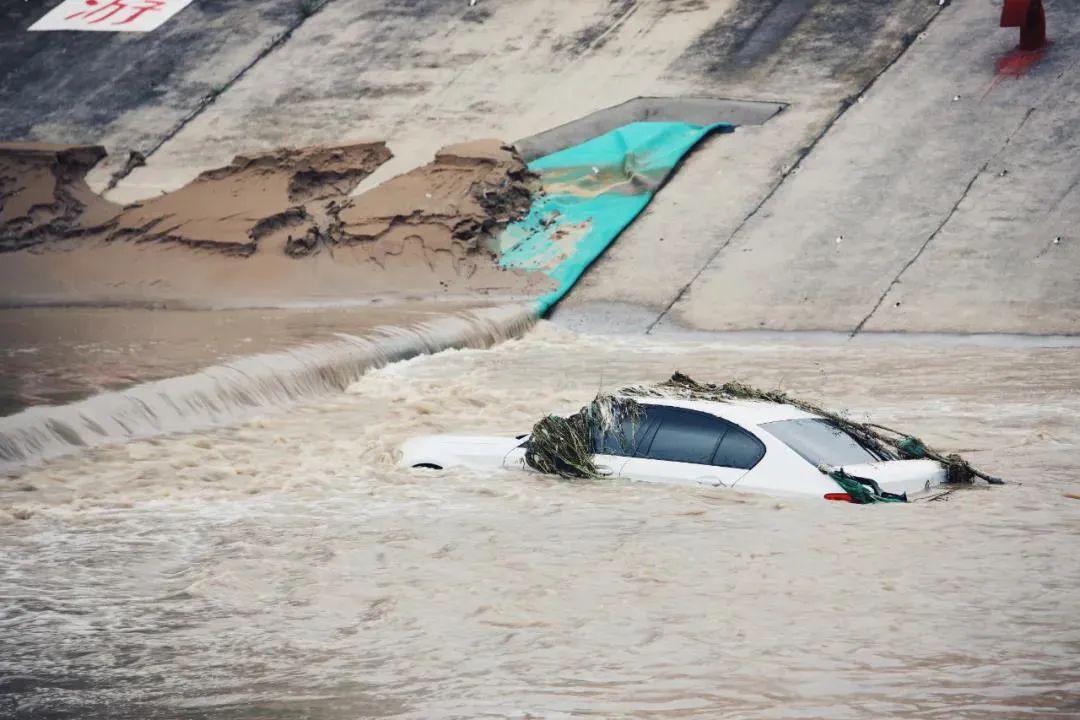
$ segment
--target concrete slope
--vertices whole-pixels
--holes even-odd
[[[662,81],[691,80],[699,91],[743,98],[773,98],[791,103],[783,113],[759,127],[743,127],[731,135],[714,138],[688,158],[681,169],[645,212],[588,272],[552,315],[557,321],[579,329],[645,331],[653,327],[681,294],[807,153],[842,110],[894,60],[938,12],[938,5],[925,2],[837,3],[786,0],[769,3],[740,3],[705,30],[662,75]],[[782,282],[783,268],[778,266],[772,282]]]
[[[365,138],[387,139],[397,158],[361,189],[429,160],[435,148],[478,137],[520,138],[575,119],[586,113],[645,94],[679,94],[696,88],[693,82],[659,81],[662,72],[694,42],[701,30],[728,11],[731,0],[709,3],[588,0],[554,3],[548,0],[480,1],[474,6],[463,0],[406,0],[390,3],[379,0],[333,0],[296,32],[287,45],[263,61],[156,154],[147,167],[133,174],[115,196],[126,199],[177,187],[205,167],[219,165],[238,152],[287,144],[307,144]]]
[[[833,3],[822,0],[728,0],[706,3],[689,0],[582,0],[559,3],[542,0],[456,2],[421,0],[389,4],[374,0],[332,1],[305,23],[282,48],[268,56],[179,133],[113,192],[112,199],[129,201],[179,186],[203,168],[223,164],[235,153],[280,145],[386,138],[397,157],[367,180],[358,192],[425,161],[443,144],[480,136],[523,138],[638,96],[705,96],[792,102],[791,108],[762,125],[709,141],[687,161],[648,213],[626,232],[563,303],[560,315],[593,318],[613,303],[642,310],[642,320],[626,327],[644,330],[672,302],[843,107],[903,50],[939,8],[925,0],[894,0],[888,3]]]
[[[781,40],[743,59],[734,47],[758,37],[741,27],[762,22],[760,6],[801,5],[798,0],[764,3],[588,0],[557,4],[536,0],[509,3],[420,0],[393,4],[361,0],[330,3],[300,28],[285,46],[265,59],[174,138],[125,184],[124,192],[148,194],[180,185],[202,168],[219,164],[235,153],[287,143],[304,144],[367,137],[387,138],[399,159],[385,174],[417,165],[443,144],[487,134],[512,139],[537,133],[590,112],[643,95],[760,95],[743,99],[780,99],[802,87],[801,96],[825,96],[828,109],[899,48],[899,39],[929,16],[925,2],[895,2],[887,11],[844,11],[852,16],[831,18],[834,36],[809,22],[818,15],[838,14],[825,3],[804,3],[804,24],[790,57]],[[785,79],[783,83],[747,82],[763,74]],[[854,46],[840,35],[861,30]],[[879,35],[887,37],[885,52],[879,52]]]
[[[1077,228],[1077,41],[1080,0],[1047,0],[1053,48],[1024,78],[995,80],[994,61],[1015,44],[1015,31],[998,29],[995,3],[938,3],[933,0],[845,3],[822,0],[515,0],[400,0],[330,0],[312,15],[310,4],[285,1],[195,3],[156,32],[141,36],[7,32],[0,37],[0,126],[8,136],[65,142],[103,139],[120,162],[126,149],[151,150],[147,165],[133,171],[109,196],[116,201],[131,201],[179,187],[205,168],[225,164],[234,154],[284,146],[386,138],[396,156],[357,190],[428,161],[437,147],[477,137],[525,138],[637,97],[691,96],[786,103],[785,111],[761,124],[712,138],[690,157],[641,218],[600,258],[555,311],[554,319],[575,327],[646,331],[683,326],[696,329],[899,330],[986,332],[1078,332]],[[9,1],[0,6],[20,29],[40,15]],[[115,164],[90,177],[102,188]]]
[[[1019,105],[1028,105],[1014,130],[972,175],[965,193],[958,194],[954,212],[903,267],[863,327],[868,330],[950,330],[977,328],[986,331],[1025,333],[1080,333],[1080,65],[1080,25],[1074,22],[1071,35],[1061,34],[1057,51],[1046,58],[1046,65],[1013,87]],[[1078,5],[1073,16],[1080,18]]]
[[[701,275],[678,300],[662,322],[715,331],[751,328],[955,332],[1080,333],[1080,60],[1080,3],[1059,1],[1049,5],[1049,27],[1056,44],[1021,78],[995,76],[995,62],[1016,43],[1015,31],[996,29],[999,9],[989,3],[956,3],[948,7],[918,42],[832,128],[801,166],[722,248]]]
[[[126,160],[129,150],[148,154],[190,116],[228,87],[231,81],[286,33],[304,19],[297,0],[222,0],[194,3],[151,33],[77,32],[26,32],[27,28],[60,1],[0,0],[0,141],[40,140],[49,142],[105,144],[112,155],[95,174],[101,183]]]

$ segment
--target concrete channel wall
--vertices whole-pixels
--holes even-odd
[[[1016,41],[1015,31],[996,30],[997,9],[988,2],[950,5],[925,33],[831,128],[795,172],[737,231],[714,245],[716,253],[660,322],[722,330],[751,328],[953,332],[1080,333],[1080,3],[1050,5],[1055,42],[1041,61],[1020,78],[995,74],[995,63]]]
[[[439,146],[476,137],[531,138],[557,144],[589,115],[618,107],[631,114],[645,111],[637,98],[731,98],[732,113],[785,108],[702,144],[643,214],[589,271],[552,314],[555,320],[575,328],[651,332],[667,329],[1080,333],[1080,93],[1080,0],[1046,0],[1052,48],[1022,78],[996,75],[994,63],[1016,43],[1015,31],[998,29],[996,3],[923,0],[841,4],[822,0],[515,0],[401,0],[330,0],[326,3],[197,1],[153,33],[135,36],[95,33],[26,33],[25,28],[55,2],[2,1],[5,29],[0,38],[0,135],[9,140],[103,141],[115,160],[90,178],[101,189],[131,149],[149,156],[110,193],[120,202],[175,188],[238,153],[272,147],[371,138],[387,139],[396,156],[358,190],[426,161]]]

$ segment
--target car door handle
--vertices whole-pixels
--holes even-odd
[[[714,477],[699,477],[696,482],[700,485],[704,485],[712,487],[727,487],[727,485],[722,481]]]
[[[598,474],[604,477],[609,477],[614,475],[614,469],[608,466],[604,465],[596,465],[595,467]]]

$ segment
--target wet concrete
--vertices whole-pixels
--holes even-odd
[[[151,33],[71,32],[26,32],[27,28],[60,1],[1,0],[0,5],[0,141],[35,140],[50,142],[106,144],[112,157],[105,174],[121,168],[132,150],[147,154],[180,126],[186,117],[219,94],[245,66],[257,58],[273,39],[301,21],[300,4],[294,0],[271,0],[257,3],[235,0],[195,2]]]
[[[741,43],[734,57],[735,64],[739,66],[748,66],[754,64],[777,49],[780,45],[804,18],[813,4],[813,0],[782,0],[773,5],[767,14],[763,16],[746,39]]]
[[[370,180],[372,184],[412,168],[442,145],[481,136],[522,138],[644,94],[678,94],[679,87],[654,81],[706,24],[724,12],[728,2],[714,3],[680,14],[661,2],[616,3],[594,0],[557,8],[537,0],[515,3],[416,2],[392,5],[367,0],[350,3],[331,3],[304,25],[286,45],[265,60],[116,190],[125,200],[167,189],[216,157],[241,147],[264,147],[285,133],[295,142],[325,142],[329,138],[386,137],[397,159]]]
[[[423,162],[442,144],[483,134],[527,137],[636,96],[695,95],[790,102],[785,111],[765,125],[711,140],[690,157],[649,209],[590,270],[555,313],[625,305],[650,319],[645,330],[671,325],[702,329],[873,330],[936,332],[1074,333],[1078,327],[1074,248],[1075,171],[1069,162],[1075,130],[1076,0],[1058,0],[1047,7],[1054,47],[1021,78],[995,78],[994,63],[1015,44],[1015,31],[997,28],[997,5],[900,0],[889,3],[765,2],[583,2],[564,12],[540,1],[477,4],[425,0],[389,6],[376,2],[329,3],[186,123],[113,193],[121,201],[172,189],[236,153],[281,145],[388,136],[397,158],[367,180],[361,191]],[[200,4],[166,23],[167,32],[133,39],[74,37],[73,42],[101,45],[88,72],[130,46],[151,57],[157,42],[178,64],[170,83],[203,72],[187,68],[171,34],[196,33],[213,47],[199,51],[224,74],[268,28],[289,23],[286,8],[262,4],[256,21],[236,3]],[[27,130],[25,117],[51,117],[61,110],[34,105],[35,73],[53,73],[63,61],[55,36],[22,33],[5,37],[7,108],[26,108],[4,122],[11,130],[64,141],[96,125],[77,115],[78,132],[50,119]],[[201,80],[188,82],[154,106],[146,93],[99,104],[63,88],[53,95],[76,97],[71,108],[128,108],[107,137],[163,137],[155,125],[201,97]],[[250,32],[248,46],[216,34],[225,26]],[[24,69],[13,62],[18,53],[41,46]],[[30,13],[9,3],[9,17],[28,25]],[[655,272],[657,256],[664,257],[664,273]],[[94,87],[80,74],[79,87]]]
[[[1080,57],[1080,5],[1064,2],[1053,7],[1049,18],[1059,40],[1022,79],[995,75],[995,61],[1015,44],[1014,31],[996,30],[996,8],[986,4],[949,5],[924,35],[835,124],[781,187],[718,248],[706,268],[680,295],[660,324],[716,330],[746,329],[933,332],[1080,333],[1080,247],[1072,230],[1080,224],[1080,167],[1073,160],[1080,154],[1077,67]]]
[[[675,301],[685,296],[705,267],[779,187],[803,158],[815,154],[817,142],[827,133],[832,123],[875,77],[899,57],[939,9],[926,3],[772,3],[737,3],[704,28],[664,72],[663,79],[675,84],[690,78],[701,87],[722,88],[727,96],[782,98],[789,103],[785,111],[760,127],[742,127],[730,136],[711,140],[686,159],[680,170],[654,202],[587,273],[551,316],[559,323],[565,312],[578,316],[622,306],[638,331],[655,328]],[[748,289],[783,284],[791,274],[798,273],[800,257],[783,257],[765,279],[756,280]],[[713,303],[702,304],[701,315],[718,322],[741,309]],[[680,314],[673,322],[696,326]],[[663,272],[658,272],[656,258],[663,258]],[[646,323],[636,321],[652,314]]]

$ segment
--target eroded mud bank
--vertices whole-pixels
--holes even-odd
[[[100,146],[0,144],[0,273],[4,280],[1,300],[8,302],[113,302],[182,301],[186,304],[252,299],[342,298],[405,293],[525,291],[540,282],[525,274],[500,270],[491,240],[506,224],[525,216],[539,184],[513,148],[495,140],[481,140],[443,148],[430,162],[355,197],[350,195],[360,182],[393,156],[383,141],[281,150],[235,158],[229,165],[206,171],[179,190],[122,207],[90,191],[83,176],[106,154]]]

